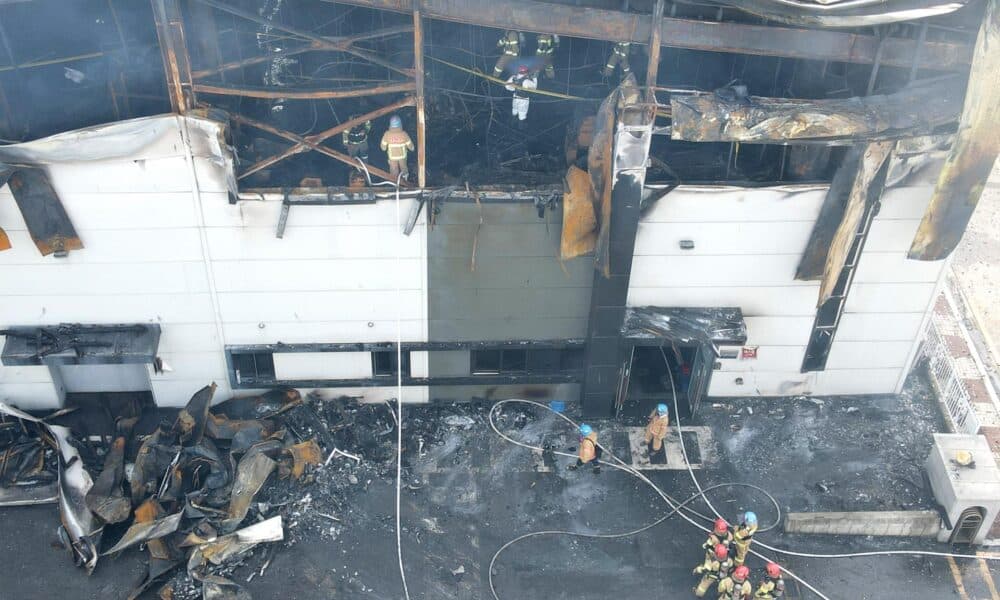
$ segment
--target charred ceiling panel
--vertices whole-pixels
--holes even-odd
[[[821,141],[831,143],[852,143],[857,140],[895,138],[929,134],[937,128],[958,120],[962,107],[961,90],[954,78],[927,84],[914,85],[894,94],[824,100],[809,100],[740,96],[728,88],[717,93],[676,94],[671,97],[672,119],[671,138],[675,140],[706,142],[720,142],[785,143],[791,141]]]
[[[64,364],[137,364],[154,362],[160,337],[160,326],[156,324],[103,325],[62,324],[53,326],[35,327],[31,326],[15,327],[0,331],[6,338],[1,357],[3,365],[35,365],[55,363]]]
[[[43,256],[53,254],[57,256],[65,256],[69,251],[82,249],[83,245],[62,203],[54,189],[45,170],[40,168],[4,165],[0,162],[0,183],[6,180],[25,222],[29,232],[38,249]],[[4,247],[0,240],[0,250]]]
[[[681,343],[703,343],[715,347],[722,345],[744,345],[747,340],[747,330],[742,310],[738,307],[685,308],[641,307],[631,307],[627,309],[625,321],[622,328],[622,336],[629,339],[652,340],[660,339]]]
[[[947,257],[958,244],[981,195],[1000,149],[1000,57],[1000,1],[991,0],[978,38],[963,111],[958,133],[950,154],[940,174],[931,203],[909,251],[909,258],[920,260],[937,260]]]
[[[855,146],[849,151],[838,169],[828,190],[819,215],[815,223],[806,249],[797,270],[796,280],[818,280],[822,279],[833,238],[842,222],[863,151],[863,146]]]

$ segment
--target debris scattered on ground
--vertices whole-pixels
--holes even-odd
[[[50,423],[67,412],[61,411],[41,419],[0,402],[0,505],[21,505],[57,501],[62,525],[59,532],[64,545],[71,550],[75,563],[90,573],[97,567],[99,557],[111,557],[137,546],[148,554],[148,574],[129,597],[133,599],[183,565],[187,570],[161,588],[160,596],[177,599],[196,597],[224,600],[245,600],[249,593],[229,578],[233,569],[259,544],[284,540],[283,518],[289,504],[254,502],[270,482],[287,481],[289,486],[311,481],[324,453],[315,438],[329,435],[320,419],[295,390],[282,390],[256,397],[231,399],[211,409],[216,386],[212,383],[195,393],[173,422],[163,421],[147,436],[132,437],[138,416],[118,418],[110,442],[97,450],[74,439],[68,427]],[[85,447],[88,461],[80,454]]]

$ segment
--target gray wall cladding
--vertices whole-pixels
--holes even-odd
[[[525,339],[538,340],[581,338],[586,334],[593,269],[592,257],[582,257],[561,263],[558,257],[561,225],[561,207],[548,211],[545,219],[539,219],[532,204],[496,203],[482,204],[452,202],[444,205],[433,227],[428,229],[428,271],[429,341],[481,341]],[[469,374],[469,352],[431,352],[429,368],[430,376]],[[471,271],[471,260],[474,242],[476,246],[476,269]]]

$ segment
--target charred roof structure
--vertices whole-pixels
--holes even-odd
[[[586,579],[539,583],[532,551],[502,553],[515,542],[551,534],[609,541],[632,538],[676,514],[697,526],[714,518],[665,494],[683,469],[714,516],[706,489],[749,520],[750,495],[765,492],[776,529],[790,506],[797,532],[914,535],[972,545],[1000,537],[995,497],[998,473],[984,439],[931,439],[943,427],[931,390],[951,389],[959,368],[927,353],[959,340],[931,328],[949,256],[960,241],[1000,150],[1000,0],[0,0],[0,507],[59,502],[63,544],[92,577],[77,595],[247,600],[250,587],[274,596],[409,598],[403,557],[414,547],[415,597],[495,598],[550,597],[646,597],[651,578],[683,579],[661,557],[703,542],[699,529],[599,560],[552,541],[553,563],[568,548]],[[600,497],[635,493],[632,475],[653,488],[672,512],[626,498],[602,515],[627,532],[636,513],[653,523],[618,536],[548,529],[505,541],[496,525],[530,512],[532,523],[577,519]],[[565,483],[557,455],[600,469],[601,447],[617,468],[613,485]],[[853,598],[870,593],[812,560],[798,563]],[[139,554],[149,553],[144,578],[99,580]],[[969,474],[986,486],[934,512],[936,503]],[[971,435],[981,428],[970,400],[963,401],[951,428]],[[872,511],[894,510],[857,528],[836,510]],[[916,575],[934,598],[950,593],[950,580]],[[11,548],[21,521],[2,519],[0,550]],[[790,599],[819,589],[788,570]],[[273,559],[281,573],[307,571],[301,580],[259,579]],[[936,484],[922,487],[919,465],[930,451]],[[711,469],[729,483],[700,487],[698,469]],[[885,586],[884,598],[916,597],[902,586]],[[373,509],[395,501],[395,526]],[[859,581],[884,577],[878,567],[864,566]],[[396,551],[403,592],[385,555]],[[931,375],[912,369],[924,352]],[[784,552],[792,560],[830,557]],[[402,528],[405,511],[421,526]]]

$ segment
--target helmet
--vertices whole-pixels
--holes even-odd
[[[669,413],[669,409],[667,405],[663,403],[661,403],[657,405],[656,409],[658,414],[662,415],[666,415]]]
[[[593,431],[592,427],[587,424],[581,424],[579,428],[579,431],[582,436],[586,436],[592,433]]]
[[[714,554],[717,559],[722,560],[726,559],[728,556],[728,549],[725,545],[721,544],[717,544],[714,548]]]
[[[729,526],[727,522],[721,518],[717,518],[714,523],[713,532],[717,534],[725,534],[728,530]]]
[[[749,568],[744,565],[739,565],[733,572],[733,577],[738,580],[745,581],[749,576]]]
[[[402,123],[401,118],[397,115],[393,115],[390,119],[390,128],[402,128]]]
[[[517,70],[518,75],[527,75],[529,71],[528,67],[525,65],[520,65]]]
[[[514,42],[519,41],[519,37],[517,32],[512,30],[508,30],[506,33],[506,37],[508,41]]]
[[[746,524],[751,525],[757,525],[758,521],[755,513],[751,511],[747,511],[744,515],[744,520]]]
[[[780,577],[781,573],[780,568],[778,564],[773,562],[769,562],[766,566],[766,572],[768,576],[772,578],[776,578]]]

